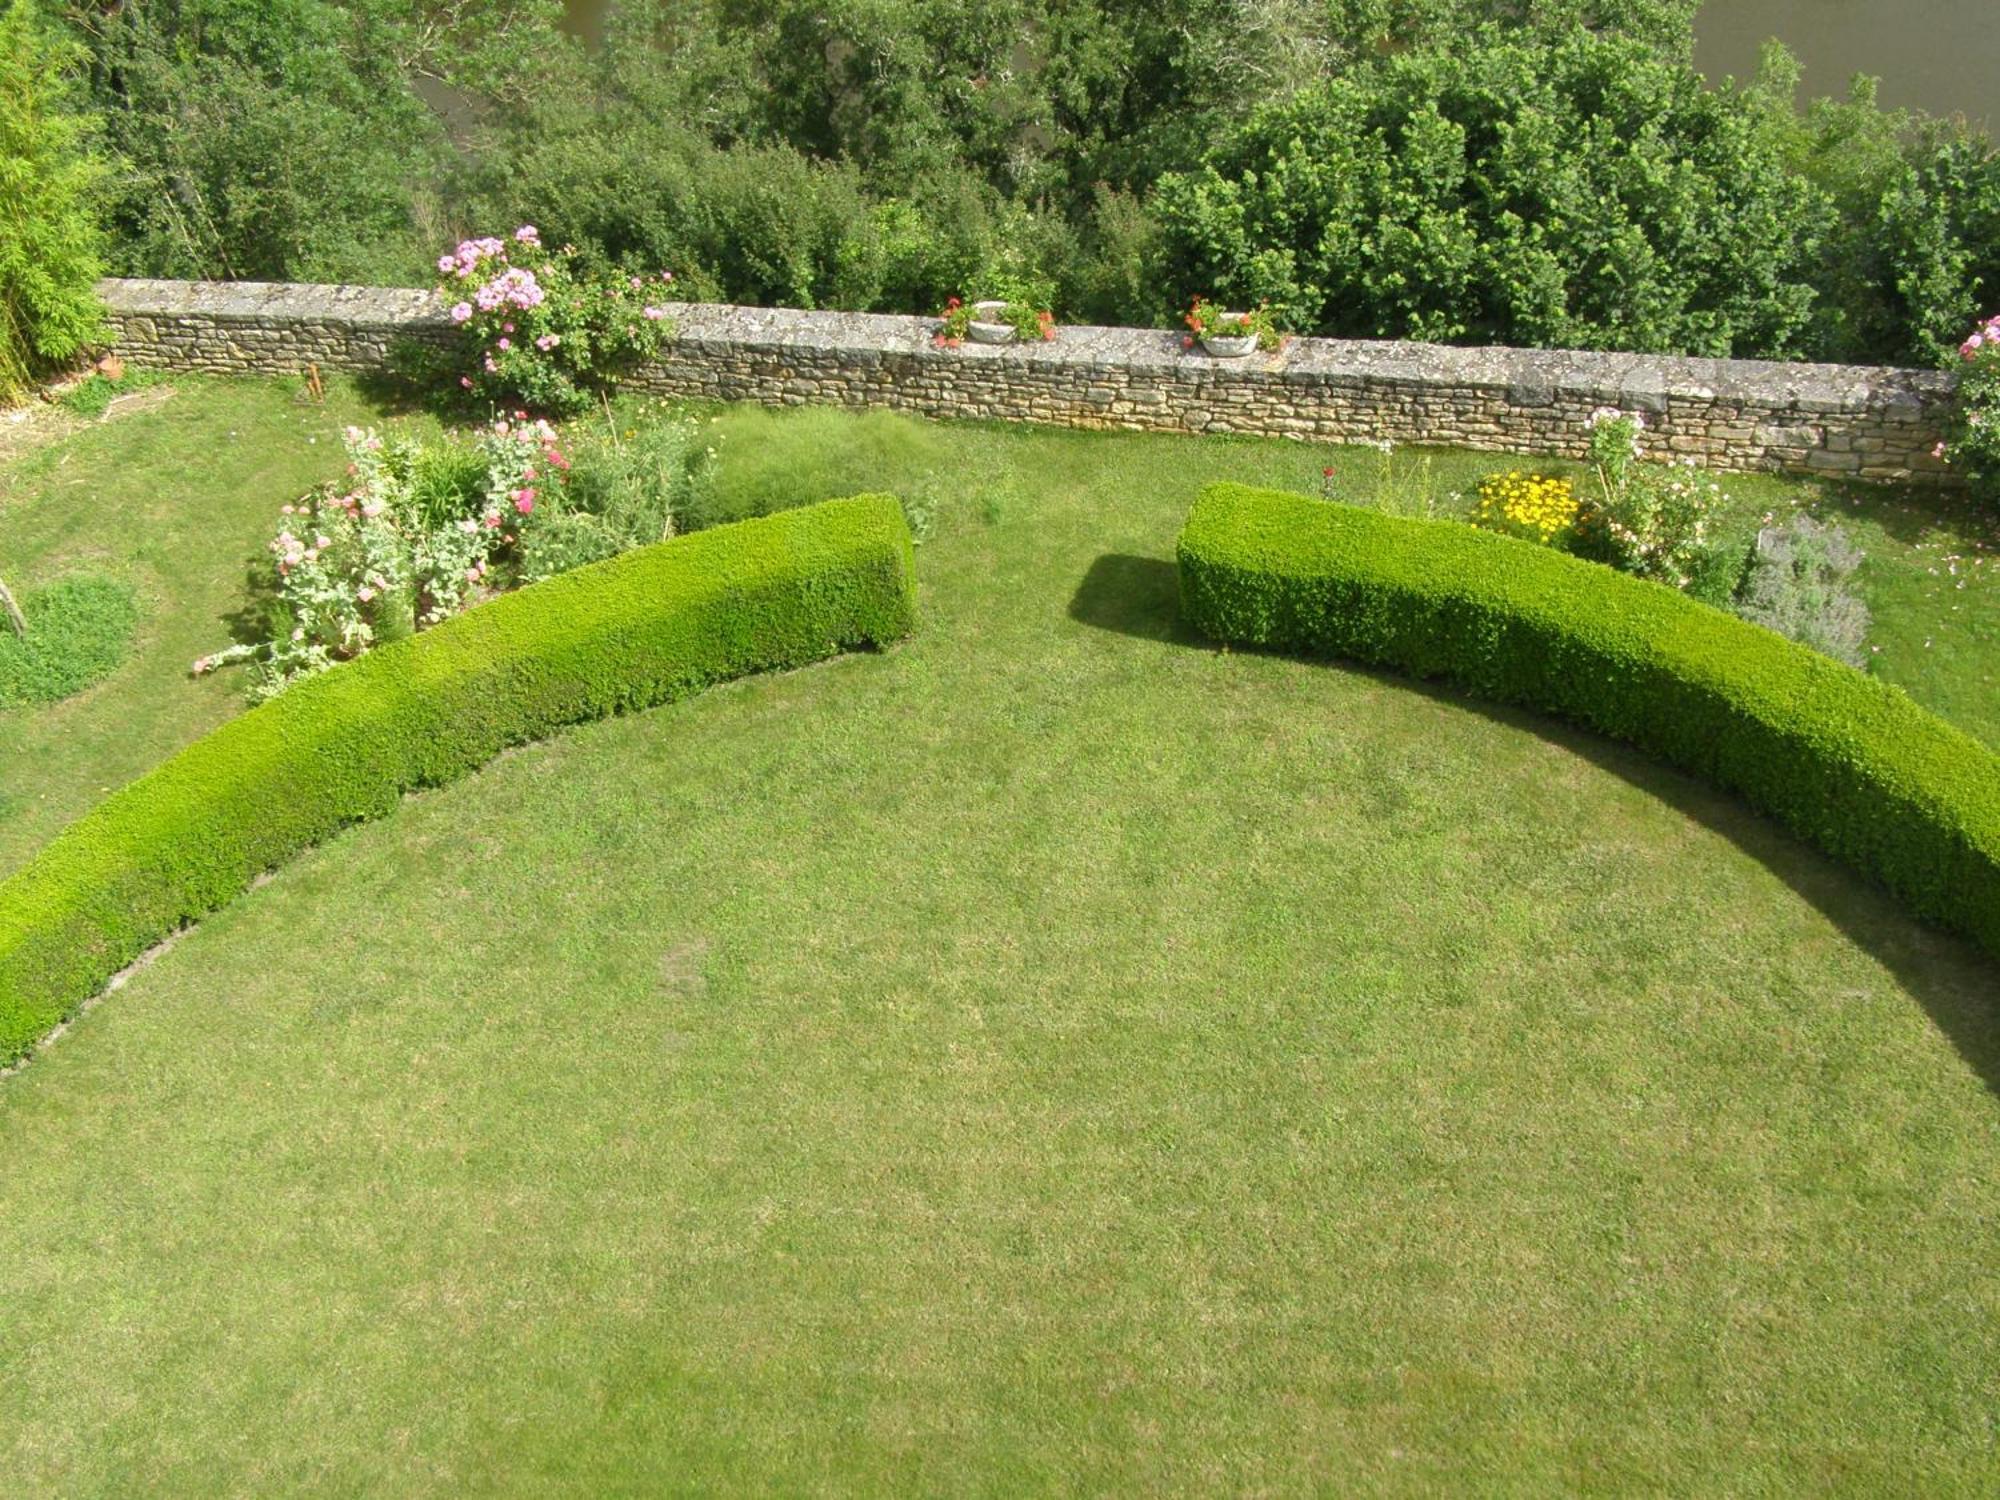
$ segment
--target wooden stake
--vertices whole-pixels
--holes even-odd
[[[4,610],[13,631],[18,637],[25,637],[27,630],[27,623],[23,614],[14,597],[2,581],[0,584],[0,608]]]

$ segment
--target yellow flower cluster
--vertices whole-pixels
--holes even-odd
[[[1569,479],[1516,472],[1491,475],[1482,481],[1471,519],[1475,525],[1546,544],[1570,532],[1576,523],[1580,506]]]

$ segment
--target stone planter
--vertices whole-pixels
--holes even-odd
[[[973,305],[974,317],[967,327],[967,337],[973,342],[991,345],[1003,345],[1015,342],[1018,335],[1014,325],[1000,320],[1009,305],[1002,300],[977,301]]]
[[[1247,315],[1239,313],[1223,313],[1218,320],[1218,331],[1204,336],[1199,340],[1203,351],[1212,357],[1228,359],[1241,358],[1256,352],[1259,344],[1258,335],[1254,332],[1232,333],[1225,331],[1234,328],[1242,328],[1247,321]]]

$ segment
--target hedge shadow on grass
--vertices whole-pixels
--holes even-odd
[[[1210,644],[1181,619],[1178,574],[1174,561],[1126,554],[1104,554],[1093,561],[1074,594],[1067,613],[1074,620],[1096,628],[1141,639],[1193,646]]]
[[[1230,645],[1227,653],[1264,655],[1347,671],[1470,713],[1570,752],[1655,798],[1758,861],[1893,976],[1946,1036],[1990,1091],[2000,1096],[2000,990],[1993,962],[1972,942],[1905,912],[1891,893],[1790,833],[1775,820],[1739,800],[1626,745],[1527,710],[1484,700],[1442,681],[1417,679],[1394,671],[1248,645]],[[1108,553],[1092,561],[1067,611],[1079,623],[1130,637],[1214,652],[1225,651],[1187,625],[1179,610],[1178,573],[1172,561]]]
[[[1340,663],[1341,667],[1473,713],[1493,723],[1527,732],[1616,776],[1727,841],[1775,875],[1888,972],[1916,1000],[1993,1094],[2000,1095],[2000,982],[1995,963],[1973,941],[1929,923],[1902,908],[1893,894],[1792,834],[1783,825],[1731,795],[1647,757],[1643,752],[1523,709],[1491,703],[1437,682],[1417,681],[1397,673]]]

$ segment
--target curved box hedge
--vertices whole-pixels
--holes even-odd
[[[459,778],[505,748],[577,722],[659,704],[725,678],[816,661],[851,647],[892,642],[914,627],[912,539],[895,498],[866,495],[777,514],[658,544],[529,587],[310,680],[225,725],[112,796],[66,830],[0,888],[0,1060],[16,1058],[149,946],[241,892],[255,876],[347,825],[387,813],[406,791]]]
[[[1744,798],[1835,857],[1880,881],[1918,913],[1956,929],[2000,956],[2000,755],[1918,706],[1900,690],[1661,585],[1459,523],[1403,519],[1289,494],[1219,484],[1201,495],[1179,540],[1179,570],[1184,611],[1193,626],[1218,641],[1330,655],[1451,681],[1480,696],[1535,708],[1638,747]]]

